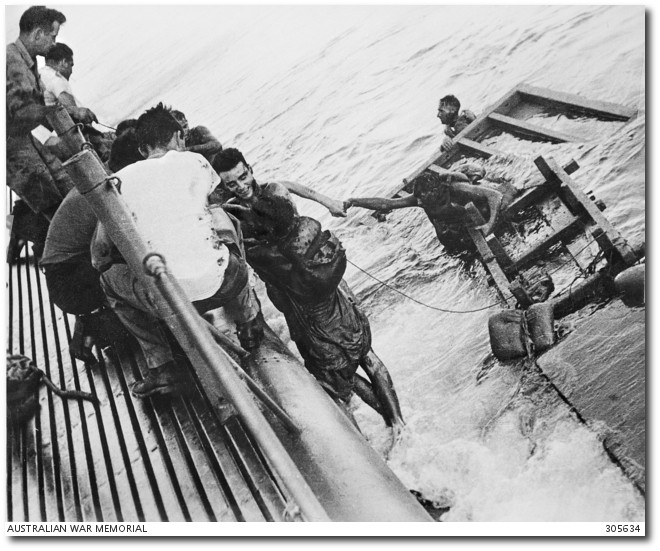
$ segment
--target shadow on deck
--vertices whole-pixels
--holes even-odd
[[[75,318],[63,313],[50,302],[43,274],[24,250],[20,262],[7,269],[8,352],[27,355],[61,388],[84,390],[97,395],[101,405],[58,398],[42,384],[39,397],[40,412],[21,427],[7,427],[7,522],[126,521],[284,521],[285,497],[266,461],[229,406],[223,419],[213,410],[199,380],[191,396],[174,398],[160,397],[144,400],[134,399],[129,392],[130,385],[146,373],[146,364],[137,344],[131,341],[119,349],[95,350],[101,360],[98,366],[87,366],[73,358],[67,350]]]

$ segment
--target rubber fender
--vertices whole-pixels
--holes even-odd
[[[502,310],[490,316],[488,324],[491,348],[496,358],[500,360],[509,360],[526,356],[526,351],[524,343],[526,338],[522,327],[524,312],[517,310]]]
[[[552,346],[555,342],[554,321],[554,311],[552,303],[548,302],[536,303],[531,305],[526,312],[528,327],[529,332],[537,352],[543,352]]]
[[[632,307],[645,305],[645,264],[641,264],[629,268],[617,275],[614,281],[616,291],[620,294],[622,300],[626,306]]]

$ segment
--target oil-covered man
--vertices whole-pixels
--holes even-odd
[[[396,436],[404,425],[393,383],[387,370],[371,350],[371,335],[369,323],[343,279],[346,267],[346,255],[340,241],[329,231],[323,231],[319,222],[309,217],[299,216],[286,186],[276,183],[257,185],[250,167],[237,149],[226,149],[216,157],[213,166],[220,176],[224,188],[235,196],[234,206],[226,205],[241,221],[246,238],[246,255],[248,262],[266,285],[268,294],[276,308],[284,314],[292,340],[296,343],[307,368],[334,399],[347,402],[354,390],[366,402],[381,413]],[[336,202],[310,189],[305,195],[321,196],[340,213],[344,210],[335,206]],[[361,365],[372,381],[372,385],[355,375]]]
[[[473,185],[470,175],[463,172],[444,170],[440,173],[428,170],[418,176],[414,181],[413,193],[409,196],[398,198],[371,197],[351,198],[345,202],[346,208],[359,207],[384,212],[394,209],[413,207],[422,207],[436,230],[439,239],[443,241],[442,234],[447,226],[460,227],[470,224],[464,206],[472,201],[487,218],[487,222],[478,228],[486,235],[492,232],[502,208],[505,195],[492,187],[484,185]]]

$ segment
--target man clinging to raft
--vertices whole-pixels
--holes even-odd
[[[472,165],[462,166],[462,172],[456,172],[443,169],[427,170],[415,178],[413,185],[413,193],[407,197],[395,198],[370,197],[364,198],[350,198],[345,203],[345,208],[358,207],[384,212],[391,210],[412,207],[422,207],[435,227],[439,237],[446,226],[458,226],[470,223],[464,206],[471,202],[487,217],[487,222],[478,228],[486,235],[492,232],[503,205],[505,194],[487,185],[473,185],[479,178]],[[507,201],[510,193],[506,193]]]

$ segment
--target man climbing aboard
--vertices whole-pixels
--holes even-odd
[[[287,189],[281,184],[257,185],[250,169],[240,151],[227,149],[216,157],[214,167],[221,177],[224,188],[236,195],[233,209],[245,229],[247,261],[266,284],[270,300],[284,315],[292,338],[305,361],[305,365],[332,397],[346,404],[354,390],[367,403],[382,415],[397,438],[404,424],[393,383],[385,367],[371,350],[371,336],[369,322],[342,278],[346,268],[346,255],[340,241],[329,231],[323,231],[319,222],[311,218],[298,215]],[[372,385],[354,373],[361,365],[371,380]]]

